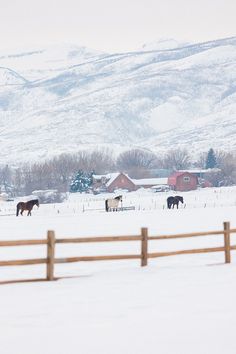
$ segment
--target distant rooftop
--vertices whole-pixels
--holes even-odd
[[[210,169],[191,169],[179,170],[175,172],[186,172],[194,174],[194,173],[205,174],[203,173],[217,172],[222,171],[218,168],[214,168]]]

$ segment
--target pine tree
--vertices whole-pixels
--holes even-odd
[[[72,181],[70,185],[70,192],[74,193],[75,192],[80,192],[80,193],[88,191],[92,184],[92,175],[95,173],[93,172],[88,173],[81,170],[79,170],[76,175],[74,179]]]
[[[211,148],[208,152],[206,160],[206,169],[213,168],[215,168],[217,165],[216,156],[214,150]]]

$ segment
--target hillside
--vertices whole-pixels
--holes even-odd
[[[170,42],[168,50],[168,43],[153,43],[136,52],[109,54],[98,52],[85,48],[66,46],[52,48],[41,48],[11,53],[0,53],[0,115],[1,163],[15,162],[25,160],[43,159],[64,152],[75,152],[82,148],[91,148],[101,146],[113,147],[118,151],[133,146],[137,146],[159,151],[177,147],[186,148],[195,153],[199,151],[208,150],[209,146],[227,150],[236,149],[235,133],[236,129],[236,37],[203,43],[189,44]]]

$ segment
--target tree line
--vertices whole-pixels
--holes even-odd
[[[82,151],[72,154],[63,154],[45,161],[41,162],[28,163],[20,164],[16,167],[7,165],[0,167],[0,182],[1,192],[5,192],[12,196],[30,195],[34,190],[56,189],[60,192],[68,192],[73,179],[79,171],[83,171],[87,173],[105,174],[111,172],[125,172],[132,178],[145,178],[157,176],[154,171],[160,169],[164,169],[172,171],[193,168],[197,168],[202,169],[215,167],[221,169],[216,173],[209,174],[208,178],[211,183],[216,186],[221,185],[231,185],[236,183],[236,153],[230,153],[211,149],[207,152],[201,153],[197,160],[193,160],[187,150],[180,149],[170,150],[163,154],[156,154],[148,150],[136,149],[132,149],[122,152],[116,157],[112,150],[104,149],[93,151]]]

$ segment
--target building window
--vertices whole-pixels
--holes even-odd
[[[183,179],[183,181],[187,183],[190,182],[190,177],[186,176],[184,176]]]

